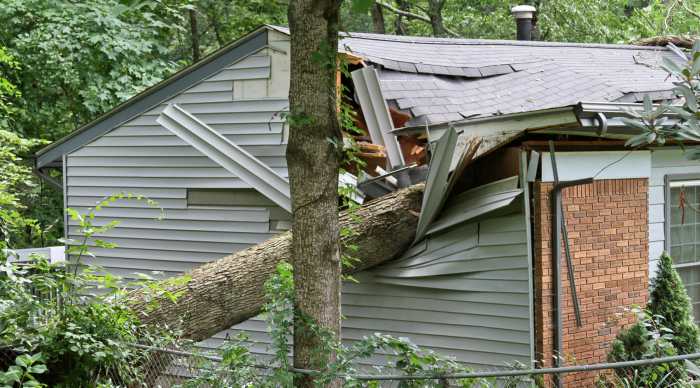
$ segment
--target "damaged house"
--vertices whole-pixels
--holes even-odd
[[[620,120],[628,109],[640,109],[644,94],[657,101],[673,99],[672,84],[660,66],[662,59],[685,62],[677,50],[658,47],[518,41],[467,40],[343,33],[338,51],[349,61],[351,78],[339,75],[338,81],[347,87],[363,135],[355,135],[367,166],[342,180],[356,185],[367,200],[425,180],[426,186],[415,243],[400,258],[356,275],[359,283],[346,283],[343,292],[343,337],[349,341],[377,332],[410,338],[413,342],[482,369],[518,362],[528,365],[539,359],[551,366],[553,354],[566,353],[582,364],[603,361],[619,328],[632,320],[621,309],[646,302],[649,276],[664,248],[672,253],[695,306],[700,305],[700,216],[679,206],[680,198],[695,206],[700,200],[700,162],[686,160],[678,148],[669,146],[630,150],[623,142],[638,132]],[[65,205],[83,212],[107,195],[122,192],[143,195],[160,203],[166,218],[157,221],[160,211],[139,203],[122,201],[97,213],[97,226],[116,220],[121,223],[104,236],[119,246],[113,249],[94,248],[93,262],[120,276],[156,270],[171,276],[266,240],[290,227],[290,204],[285,155],[287,128],[284,123],[289,83],[289,34],[285,28],[266,25],[148,90],[37,153],[37,170],[62,169]],[[265,322],[257,317],[230,329],[249,332],[254,351],[264,356],[268,339]],[[74,238],[78,226],[66,218],[66,235]],[[208,346],[219,346],[227,331],[204,342]],[[558,183],[582,179],[570,188]],[[551,196],[558,197],[563,206],[552,205]],[[564,228],[551,228],[563,220]]]

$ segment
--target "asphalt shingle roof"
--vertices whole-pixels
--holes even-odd
[[[677,61],[683,60],[667,48],[618,45],[454,39],[398,36],[358,33],[346,33],[341,40],[340,49],[351,52],[378,66],[381,88],[385,98],[403,110],[410,111],[413,118],[407,125],[448,122],[470,117],[496,115],[571,105],[584,101],[639,101],[647,91],[658,97],[667,98],[673,85],[660,65],[665,56]]]

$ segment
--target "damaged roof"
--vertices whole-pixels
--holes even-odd
[[[667,73],[660,67],[664,56],[676,61],[684,61],[668,48],[624,45],[457,39],[398,36],[361,33],[345,33],[340,41],[340,49],[361,57],[369,64],[374,64],[378,69],[381,90],[385,99],[393,106],[410,113],[412,117],[407,126],[442,123],[470,118],[530,111],[577,104],[582,101],[610,101],[639,102],[647,92],[655,99],[673,98],[672,85]]]

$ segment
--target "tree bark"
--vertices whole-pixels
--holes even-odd
[[[373,26],[373,32],[380,34],[385,34],[385,23],[382,6],[376,2],[371,6],[371,11]]]
[[[292,249],[296,312],[294,330],[294,364],[295,368],[320,370],[333,361],[335,355],[320,352],[324,345],[323,336],[312,325],[330,334],[330,340],[340,340],[340,316],[341,256],[338,217],[338,178],[340,163],[342,136],[337,115],[338,104],[336,87],[338,28],[341,0],[296,0],[289,3],[288,16],[291,36],[290,83],[289,97],[290,107],[290,133],[287,149],[287,156],[292,204]],[[314,387],[314,376],[302,375],[295,378],[295,387]],[[327,386],[341,386],[337,380]]]
[[[125,301],[132,311],[138,315],[143,323],[154,325],[167,325],[174,330],[181,330],[183,337],[197,341],[203,340],[259,314],[264,302],[264,283],[274,272],[277,264],[283,260],[291,262],[291,233],[287,232],[267,241],[197,268],[189,272],[191,279],[186,285],[166,286],[170,292],[182,294],[175,302],[164,296],[154,296],[143,290],[136,290],[127,295]],[[359,260],[355,267],[345,269],[344,273],[351,273],[372,267],[389,260],[404,252],[413,241],[422,199],[423,185],[417,185],[387,195],[367,203],[351,214],[341,212],[339,224],[341,228],[350,228],[355,232],[342,238],[342,246],[357,246],[358,250],[350,253]],[[153,300],[158,307],[153,311],[149,306]]]
[[[408,35],[408,31],[407,27],[404,22],[403,15],[401,14],[397,14],[395,22],[395,35]],[[406,0],[395,0],[399,10],[403,11],[408,12],[410,8],[410,3]]]
[[[441,37],[447,35],[447,32],[444,25],[443,20],[442,13],[446,0],[428,0],[428,15],[433,32],[433,36]]]
[[[193,63],[198,62],[200,58],[199,35],[198,27],[197,23],[196,12],[194,9],[189,9],[190,32],[191,38],[192,59]]]

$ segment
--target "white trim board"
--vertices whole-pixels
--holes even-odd
[[[559,180],[564,181],[587,178],[595,176],[595,180],[610,179],[639,178],[649,178],[651,174],[651,151],[624,151],[591,151],[569,152],[555,152]],[[553,182],[552,166],[549,152],[542,152],[542,182]]]
[[[288,181],[277,173],[264,163],[202,122],[185,110],[175,104],[169,104],[161,113],[156,121],[161,125],[228,171],[247,183],[281,207],[291,213],[290,187]]]

